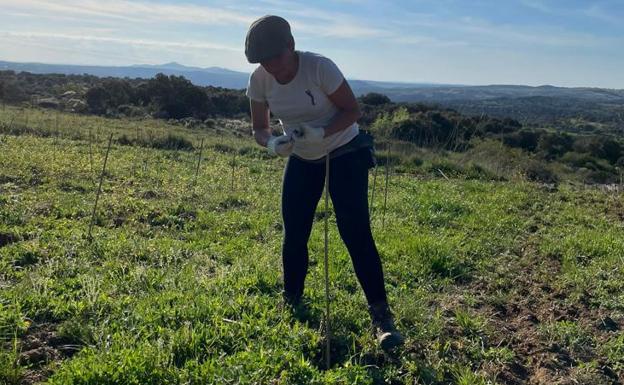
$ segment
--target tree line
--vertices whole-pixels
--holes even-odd
[[[152,79],[100,78],[88,75],[37,74],[9,71],[0,71],[0,100],[7,103],[28,103],[49,106],[55,105],[54,100],[59,107],[63,107],[64,95],[68,90],[74,93],[70,97],[81,100],[85,103],[84,109],[76,111],[114,117],[151,115],[156,118],[171,119],[193,118],[202,120],[212,117],[242,117],[249,113],[249,103],[242,90],[234,90],[217,87],[200,87],[181,76],[158,74]]]
[[[494,140],[509,148],[521,149],[535,158],[547,162],[556,161],[573,169],[586,169],[591,182],[604,183],[616,180],[624,169],[624,143],[621,138],[612,135],[592,134],[581,134],[548,127],[525,126],[516,120],[509,118],[494,118],[483,115],[467,116],[452,109],[420,104],[393,103],[383,95],[369,94],[359,99],[364,105],[364,115],[363,120],[368,122],[371,131],[378,136],[414,143],[421,147],[450,151],[465,151],[480,140]]]
[[[595,132],[588,134],[557,128],[536,126],[513,119],[461,113],[451,108],[419,103],[394,103],[385,94],[369,93],[358,98],[363,115],[359,122],[361,126],[371,131],[378,137],[413,143],[421,147],[451,151],[466,151],[478,140],[494,139],[510,148],[519,148],[545,161],[559,161],[572,167],[594,170],[597,180],[604,176],[617,174],[617,168],[624,168],[624,144],[620,138]],[[84,103],[83,109],[78,112],[117,117],[147,116],[165,119],[191,119],[203,120],[216,117],[233,118],[247,118],[249,114],[249,104],[243,90],[235,90],[216,87],[200,87],[181,76],[159,74],[150,79],[104,78],[88,75],[63,75],[51,74],[41,75],[22,72],[0,71],[0,100],[6,103],[25,103],[36,104],[43,100],[54,106],[53,100],[69,97]],[[58,103],[59,109],[66,105],[77,105]]]

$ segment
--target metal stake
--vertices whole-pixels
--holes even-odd
[[[383,206],[382,223],[382,230],[386,229],[385,228],[385,220],[387,204],[388,188],[389,178],[389,174],[390,152],[390,147],[388,147],[387,153],[387,157],[385,167],[385,181],[384,202]]]
[[[90,243],[92,240],[92,236],[91,236],[93,224],[94,224],[95,220],[96,209],[101,191],[102,184],[105,171],[108,157],[112,141],[113,134],[111,133],[109,138],[109,142],[101,174],[97,193],[95,203],[93,209],[91,222],[89,228],[88,235],[88,239]]]
[[[195,186],[197,179],[200,167],[203,148],[204,137],[203,139],[202,137],[201,141],[199,154],[198,161],[193,182],[193,186]]]
[[[235,177],[236,155],[236,150],[234,150],[232,160],[231,167],[232,165],[231,172],[231,188],[230,193],[231,195],[234,191]]]
[[[330,163],[330,157],[328,152],[326,155],[325,169],[326,173],[325,178],[325,214],[324,223],[325,227],[324,232],[324,249],[325,291],[326,308],[325,323],[326,327],[325,331],[326,347],[326,369],[329,370],[331,362],[330,357],[330,339],[331,335],[330,328],[330,305],[329,282],[329,269],[328,246],[328,229],[329,207],[329,185]]]

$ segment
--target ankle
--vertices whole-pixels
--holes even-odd
[[[393,317],[392,313],[388,304],[387,301],[380,301],[373,303],[369,303],[368,310],[373,322],[388,319],[392,319]]]
[[[300,294],[288,293],[290,292],[283,291],[282,294],[283,301],[287,304],[294,307],[300,304],[302,299],[302,295]]]

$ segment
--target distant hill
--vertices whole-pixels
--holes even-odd
[[[545,85],[536,87],[519,85],[458,86],[438,85],[440,86],[393,87],[385,89],[384,93],[396,102],[424,102],[428,101],[443,102],[463,100],[487,100],[501,98],[553,97],[560,98],[569,98],[594,101],[595,102],[624,102],[624,90],[579,87],[575,88],[560,87]]]
[[[618,132],[624,132],[624,90],[580,87],[576,88],[559,87],[548,85],[534,87],[521,85],[495,85],[473,86],[427,83],[386,82],[349,79],[350,84],[356,96],[374,92],[387,95],[394,102],[416,102],[439,105],[456,109],[465,114],[477,115],[484,114],[497,117],[511,117],[526,123],[544,124],[556,122],[559,127],[569,126],[569,120],[574,119],[578,125],[586,120],[604,123],[616,128]],[[244,89],[247,85],[249,74],[217,67],[200,68],[187,66],[174,62],[157,65],[143,64],[119,67],[66,65],[34,63],[20,63],[0,61],[0,70],[22,71],[39,74],[57,73],[62,74],[88,74],[100,77],[137,78],[152,78],[158,73],[182,76],[199,86],[212,86],[233,89]]]
[[[102,77],[137,78],[151,78],[160,72],[169,75],[183,76],[195,84],[205,86],[209,85],[234,89],[241,89],[246,87],[249,74],[216,67],[201,68],[197,67],[188,67],[174,62],[161,65],[138,65],[114,67],[108,66],[92,66],[28,63],[19,63],[0,61],[0,70],[6,70],[21,71],[39,74],[55,73],[64,74],[87,74]]]
[[[444,104],[448,102],[493,100],[499,98],[528,98],[532,97],[567,98],[597,102],[609,102],[624,103],[624,90],[593,88],[569,88],[546,85],[537,87],[518,85],[495,85],[473,86],[425,83],[382,82],[376,81],[349,79],[350,85],[357,96],[372,92],[383,93],[396,102],[431,102]],[[145,64],[115,67],[105,66],[89,66],[29,63],[20,63],[0,61],[0,70],[10,70],[36,73],[89,74],[101,77],[109,77],[150,78],[160,72],[169,75],[183,76],[197,85],[241,89],[246,87],[249,74],[217,67],[202,68],[185,66],[174,62],[158,65],[149,65]]]

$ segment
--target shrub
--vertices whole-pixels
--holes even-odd
[[[107,113],[114,114],[119,106],[130,103],[134,98],[134,91],[131,85],[126,80],[118,79],[107,79],[100,85],[89,89],[85,95],[86,100],[89,111],[96,114],[103,114]]]
[[[391,103],[391,101],[389,97],[383,94],[372,92],[367,94],[360,97],[360,101],[365,104],[377,106],[377,105],[381,105]]]
[[[135,145],[135,141],[131,139],[125,134],[122,135],[116,139],[116,143],[120,145],[129,146],[131,146]]]
[[[465,171],[466,179],[483,180],[504,180],[504,178],[499,177],[493,172],[476,163],[472,163]]]
[[[238,151],[233,147],[229,145],[225,144],[217,143],[211,146],[210,146],[213,150],[222,153],[233,153]]]
[[[24,91],[14,79],[7,78],[5,79],[0,78],[0,100],[11,103],[18,103],[29,99]]]
[[[604,159],[613,164],[617,163],[618,159],[622,156],[624,156],[624,146],[618,141],[612,138],[596,136],[589,137],[581,137],[575,140],[573,147],[576,152],[583,153],[588,153],[597,158]]]
[[[524,175],[525,173],[527,179],[531,181],[546,183],[558,183],[559,179],[558,175],[547,165],[541,162],[533,161],[534,162],[529,162],[524,170]]]
[[[395,152],[389,152],[385,151],[375,151],[375,158],[378,166],[383,166],[387,165],[393,166],[402,163],[402,159],[400,155]]]
[[[592,171],[588,173],[585,181],[589,183],[598,184],[605,184],[614,183],[618,182],[618,176],[612,173],[602,170],[595,170],[597,171]]]
[[[552,160],[561,156],[572,149],[574,139],[569,134],[561,133],[547,133],[540,136],[537,149],[543,155],[545,159]]]
[[[603,159],[598,159],[587,153],[580,154],[575,152],[567,152],[561,159],[562,162],[573,166],[579,168],[583,167],[595,171],[605,171],[612,172],[613,168]]]
[[[151,143],[151,147],[160,149],[175,150],[185,150],[189,151],[194,149],[192,142],[185,138],[174,134],[170,134],[165,137],[157,138]]]
[[[404,161],[405,164],[409,166],[418,167],[422,166],[423,162],[424,163],[423,159],[416,155],[410,155]]]
[[[271,159],[275,157],[265,149],[259,146],[244,146],[238,150],[238,155],[245,156],[250,158]]]
[[[426,166],[427,171],[435,175],[440,176],[440,172],[444,173],[445,176],[449,177],[458,177],[464,174],[465,172],[464,168],[460,165],[456,163],[452,162],[448,160],[439,160],[431,162],[427,168]]]
[[[530,152],[534,152],[537,148],[540,135],[540,132],[534,131],[523,130],[511,133],[504,136],[503,139],[504,144],[510,147],[519,148],[523,149]]]

